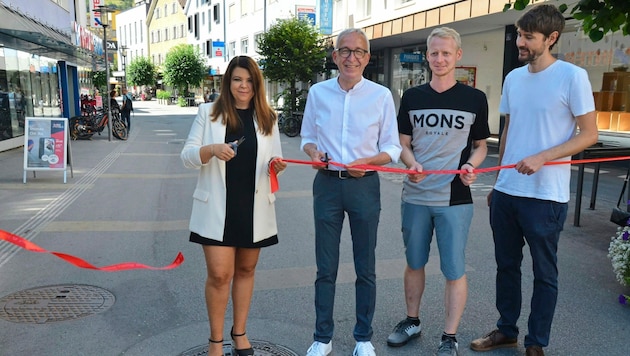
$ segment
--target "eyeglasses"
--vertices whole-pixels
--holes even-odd
[[[355,57],[358,59],[364,58],[368,51],[359,48],[359,49],[352,50],[346,47],[342,47],[344,48],[339,48],[335,50],[339,53],[340,57],[346,58],[350,57],[351,53],[354,53]]]

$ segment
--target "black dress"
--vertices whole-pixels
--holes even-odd
[[[277,234],[256,243],[253,242],[253,214],[257,149],[257,141],[253,116],[253,109],[245,109],[237,110],[243,126],[238,132],[227,132],[225,142],[234,142],[242,137],[246,138],[238,147],[236,156],[226,163],[226,186],[227,190],[226,201],[226,216],[223,241],[204,238],[191,231],[190,241],[206,245],[227,246],[246,248],[256,248],[270,246],[278,243]]]

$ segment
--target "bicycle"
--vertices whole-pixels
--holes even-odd
[[[286,121],[286,119],[283,111],[279,111],[279,113],[277,109],[277,112],[278,128],[280,132],[284,132],[284,125]]]
[[[283,130],[285,134],[289,137],[294,137],[299,134],[301,130],[301,126],[304,113],[302,112],[292,112],[290,116],[284,119]]]

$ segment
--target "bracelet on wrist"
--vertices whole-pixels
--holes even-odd
[[[472,163],[468,162],[464,163],[467,164],[474,168],[476,168]]]

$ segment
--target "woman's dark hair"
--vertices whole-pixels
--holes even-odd
[[[230,89],[234,70],[239,67],[247,70],[252,78],[252,82],[254,95],[250,104],[255,114],[255,118],[258,124],[258,129],[265,135],[271,135],[273,130],[273,126],[277,118],[276,113],[267,102],[262,73],[257,63],[251,57],[245,56],[237,56],[232,59],[229,64],[221,84],[221,94],[213,105],[211,116],[211,120],[215,122],[221,115],[223,123],[227,126],[228,132],[233,132],[239,129],[242,124],[237,112],[234,98]]]
[[[526,32],[537,32],[543,34],[547,39],[556,30],[558,34],[556,41],[549,47],[550,51],[558,41],[565,26],[565,20],[563,15],[556,6],[547,4],[541,4],[535,6],[528,11],[520,18],[516,22],[516,27]]]

